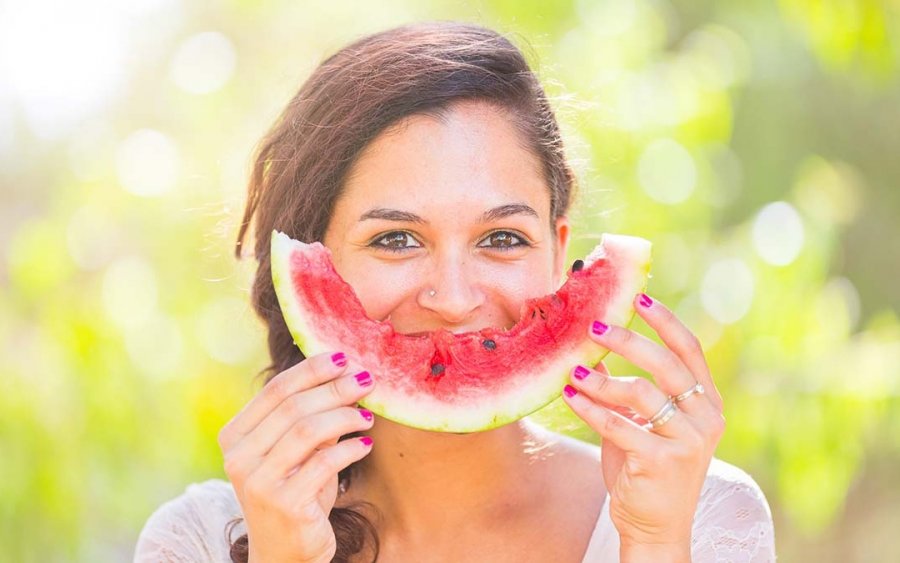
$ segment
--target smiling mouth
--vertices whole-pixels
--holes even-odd
[[[430,334],[430,332],[412,332],[408,333],[401,333],[405,336],[414,337],[422,337],[426,336]]]
[[[492,328],[503,332],[507,332],[513,328],[514,324],[507,327],[494,327],[489,325],[478,328],[470,328],[458,330],[440,327],[434,329],[429,331],[404,332],[399,334],[411,337],[426,337],[439,330],[446,330],[454,334],[459,334],[476,333],[487,328]]]

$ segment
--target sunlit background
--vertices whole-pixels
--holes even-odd
[[[257,390],[253,377],[265,364],[264,333],[247,305],[252,263],[235,263],[232,250],[252,147],[313,68],[330,53],[362,35],[409,21],[450,18],[478,22],[506,32],[524,49],[552,95],[581,184],[572,260],[589,250],[603,231],[637,234],[655,242],[655,261],[650,293],[675,308],[703,342],[725,401],[728,429],[716,455],[749,471],[765,491],[773,509],[779,558],[784,561],[887,561],[900,550],[900,282],[900,61],[900,1],[714,1],[710,0],[456,1],[86,1],[10,0],[0,4],[0,514],[0,559],[7,561],[124,561],[150,512],[191,482],[224,475],[215,434]],[[556,402],[534,418],[588,440],[597,440]],[[613,373],[634,373],[634,368],[614,359]]]

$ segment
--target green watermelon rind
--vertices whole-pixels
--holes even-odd
[[[390,389],[376,387],[369,395],[360,400],[359,404],[379,415],[395,422],[426,430],[461,433],[488,430],[513,422],[539,410],[560,396],[563,386],[568,383],[570,370],[577,364],[595,366],[608,354],[608,350],[595,343],[588,333],[590,327],[585,327],[584,339],[567,352],[560,352],[553,362],[542,367],[543,373],[555,373],[554,378],[548,375],[538,376],[519,389],[510,389],[498,402],[503,404],[491,413],[470,410],[464,413],[453,411],[443,416],[437,413],[446,409],[431,398],[423,396],[414,401],[406,396],[393,396]],[[275,230],[272,236],[272,277],[285,320],[295,342],[307,357],[333,350],[323,341],[315,336],[315,332],[305,319],[314,317],[311,311],[306,311],[297,299],[289,299],[294,294],[290,261],[282,257],[290,257],[293,250],[303,244]],[[603,235],[596,251],[584,259],[588,265],[613,242],[626,241],[621,246],[630,249],[629,261],[634,267],[618,269],[619,274],[628,277],[620,278],[615,296],[609,300],[603,322],[627,327],[633,320],[635,313],[633,301],[635,295],[646,290],[651,261],[649,241],[623,235]]]
[[[315,332],[306,320],[310,315],[305,313],[299,302],[295,299],[282,298],[293,294],[292,279],[289,260],[277,259],[279,257],[289,257],[298,243],[287,235],[276,230],[272,233],[270,261],[273,283],[286,324],[296,344],[307,358],[328,351],[324,343],[315,337]]]

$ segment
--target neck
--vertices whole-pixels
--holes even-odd
[[[374,438],[374,448],[359,464],[351,488],[354,498],[372,503],[379,511],[379,533],[400,538],[413,543],[436,543],[458,540],[460,529],[485,529],[478,527],[509,524],[512,516],[528,513],[527,506],[535,502],[535,485],[540,481],[535,467],[551,455],[547,431],[532,423],[521,421],[488,431],[462,435],[424,431],[403,426],[384,419],[376,419],[376,423],[368,433]]]

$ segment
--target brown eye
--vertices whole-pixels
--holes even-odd
[[[379,249],[396,252],[402,252],[408,249],[418,248],[418,245],[408,243],[414,240],[409,233],[402,231],[394,231],[386,234],[372,241],[369,246]]]
[[[507,250],[519,247],[531,246],[520,236],[508,231],[497,231],[492,233],[484,240],[489,243],[486,245],[479,245],[501,250]]]

